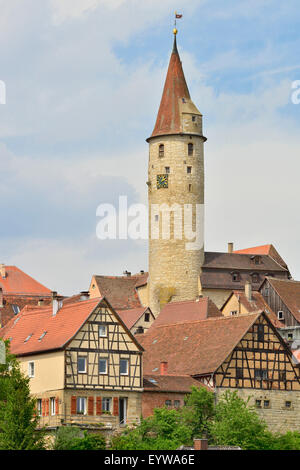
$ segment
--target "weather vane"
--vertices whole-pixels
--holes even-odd
[[[178,14],[175,10],[175,15],[174,26],[173,33],[176,35],[178,31],[177,32],[176,24],[176,20],[182,18],[182,14]]]

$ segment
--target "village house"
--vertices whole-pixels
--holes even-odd
[[[63,299],[54,295],[51,307],[26,307],[0,331],[0,336],[10,341],[10,351],[17,356],[20,361],[22,370],[30,377],[30,387],[32,394],[38,399],[38,411],[40,418],[40,425],[50,429],[67,424],[74,424],[91,429],[100,428],[105,431],[110,432],[123,426],[139,422],[142,409],[142,348],[107,300],[103,298],[88,299],[87,295],[80,295],[81,300]]]
[[[265,420],[272,431],[298,430],[300,414],[300,397],[299,364],[288,346],[270,320],[269,315],[262,310],[251,314],[238,316],[214,317],[205,320],[185,321],[172,324],[153,325],[145,335],[136,335],[145,350],[143,359],[144,377],[160,382],[161,378],[161,368],[163,363],[164,377],[190,377],[211,388],[215,393],[217,399],[225,390],[236,390],[243,399],[250,399],[250,404],[255,406],[260,416]],[[148,392],[147,402],[142,406],[149,412],[151,405]],[[153,393],[153,408],[157,402]]]
[[[146,332],[150,328],[153,323],[155,319],[154,315],[149,307],[142,307],[138,308],[125,310],[117,310],[117,312],[129,330],[134,334],[140,334]]]
[[[46,305],[51,303],[51,290],[47,288],[15,266],[7,266],[4,264],[0,264],[0,328],[6,325],[10,319],[17,315],[25,305]]]

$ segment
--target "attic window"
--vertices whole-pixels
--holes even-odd
[[[159,157],[164,157],[164,144],[160,144],[159,147]]]
[[[40,337],[39,340],[40,341],[44,338],[47,333],[47,331],[44,331]]]
[[[234,272],[230,274],[232,274],[232,281],[235,282],[239,282],[240,280],[240,274],[238,272]]]
[[[32,336],[32,334],[30,334],[24,341],[24,343],[29,341],[29,340]]]
[[[149,322],[150,320],[150,313],[145,313],[145,322]]]
[[[261,264],[261,257],[259,256],[251,256],[251,259],[253,263],[257,265]]]
[[[279,320],[284,320],[284,312],[282,311],[278,311],[277,316]]]
[[[232,316],[237,316],[238,312],[237,310],[233,310],[235,311],[231,311],[230,314]]]
[[[15,315],[17,315],[20,311],[20,309],[18,305],[12,305],[12,308]]]

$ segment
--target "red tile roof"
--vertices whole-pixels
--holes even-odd
[[[117,312],[120,317],[127,327],[127,328],[131,329],[135,324],[148,309],[149,308],[142,307],[140,308],[125,310],[118,310]]]
[[[270,284],[274,289],[283,302],[297,321],[300,323],[300,281],[286,280],[277,279],[270,277],[266,278]]]
[[[50,350],[54,350],[63,348],[65,344],[69,342],[88,318],[95,308],[102,300],[98,298],[82,301],[71,304],[64,305],[54,317],[52,313],[52,307],[42,307],[38,308],[26,307],[0,331],[0,335],[5,339],[12,338],[10,344],[10,350],[12,354],[19,355],[33,354]],[[40,340],[43,332],[47,332],[45,336]],[[31,335],[30,339],[26,343],[25,340]]]
[[[190,94],[186,82],[180,58],[178,52],[176,42],[176,38],[175,36],[173,50],[171,55],[167,74],[158,114],[155,126],[151,137],[167,134],[176,134],[182,132],[182,125],[179,101],[183,99],[190,100]]]
[[[43,285],[25,273],[15,266],[5,266],[6,277],[4,278],[0,275],[0,286],[3,290],[3,294],[27,295],[29,294],[42,296],[47,294],[51,297],[51,290],[47,288]]]
[[[272,244],[268,244],[264,245],[243,249],[233,251],[238,254],[267,255],[271,256],[274,260],[282,266],[287,267],[286,263],[285,262],[281,257],[275,248]]]
[[[21,311],[26,305],[30,305],[31,307],[35,306],[35,308],[39,309],[38,304],[39,299],[43,299],[45,305],[49,305],[51,302],[51,298],[47,297],[38,296],[38,297],[34,296],[8,295],[3,295],[3,308],[0,307],[0,328],[6,325],[10,320],[16,316],[17,306]]]
[[[145,283],[145,275],[121,276],[103,276],[95,275],[94,278],[97,284],[101,296],[106,298],[113,307],[118,310],[138,308],[142,307],[136,288],[141,283]]]
[[[189,376],[185,375],[180,376],[174,375],[175,376],[169,375],[148,375],[144,376],[143,385],[145,392],[168,392],[187,393],[191,391],[191,387],[193,386],[206,388],[210,391],[210,388],[193,378]]]
[[[168,362],[168,374],[173,375],[194,375],[211,374],[221,365],[238,343],[261,314],[259,311],[258,313],[236,317],[227,317],[213,318],[206,320],[159,326],[156,328],[150,328],[144,335],[136,335],[136,338],[145,349],[143,359],[144,375],[159,375],[160,367],[161,362]]]
[[[212,317],[222,317],[222,313],[220,311],[212,301],[208,297],[204,297],[196,301],[189,301],[171,302],[166,304],[154,322],[151,327],[152,328],[159,326],[184,322],[201,320],[205,320]]]

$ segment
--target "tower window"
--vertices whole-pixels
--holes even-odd
[[[192,186],[190,183],[188,186],[188,191],[191,192],[192,190]]]
[[[192,116],[192,121],[195,122],[196,120],[196,116]]]
[[[188,166],[187,169],[187,174],[191,174],[192,172],[192,167]]]
[[[164,144],[160,144],[159,147],[159,157],[164,157]]]
[[[194,147],[193,143],[189,143],[188,146],[188,156],[192,156],[193,155]]]
[[[165,167],[165,173],[168,174],[170,173],[170,167]]]

